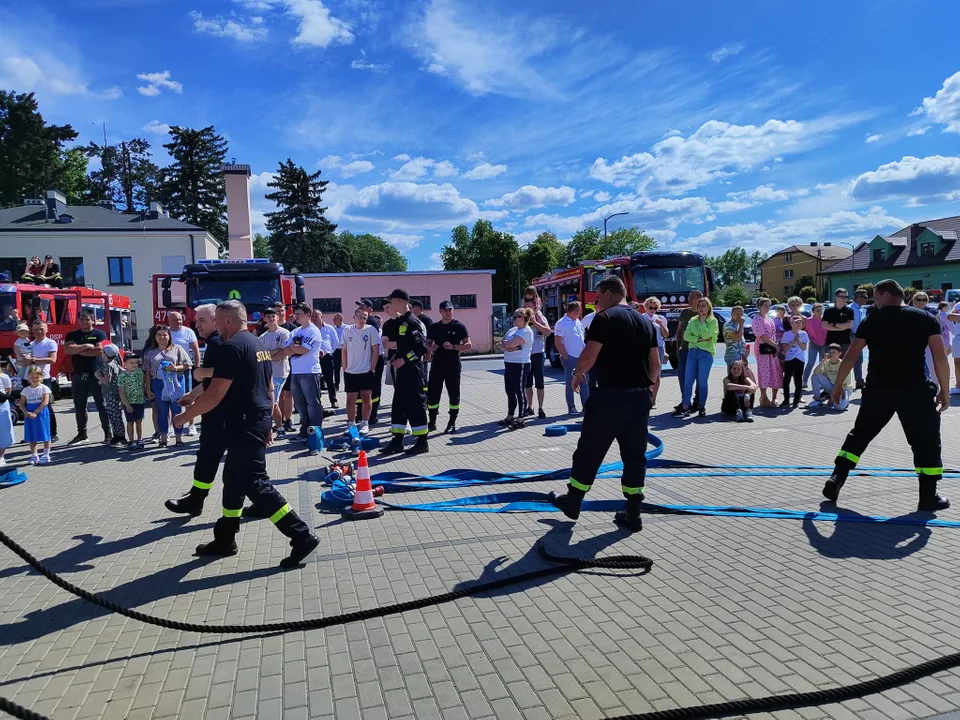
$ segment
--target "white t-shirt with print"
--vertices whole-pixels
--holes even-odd
[[[42,402],[43,397],[51,394],[51,390],[45,385],[42,384],[36,387],[28,385],[23,388],[20,395],[25,399],[25,403],[30,404],[38,403]]]
[[[581,355],[585,346],[585,335],[583,325],[579,319],[573,320],[568,315],[564,315],[556,324],[554,328],[554,334],[562,339],[565,350],[570,357],[577,358]]]
[[[347,363],[343,371],[350,374],[363,374],[371,371],[371,348],[375,345],[380,343],[380,336],[378,331],[374,326],[367,325],[358,330],[355,326],[344,327],[342,338],[342,346],[346,349]]]
[[[295,375],[312,374],[321,374],[321,368],[320,362],[321,352],[330,353],[329,342],[324,348],[324,338],[319,328],[311,324],[304,327],[298,328],[291,333],[286,346],[295,346],[298,338],[303,347],[309,348],[309,352],[299,355],[290,355],[290,362],[291,373]]]
[[[54,353],[58,351],[58,343],[46,336],[42,341],[34,341],[30,346],[30,351],[34,359],[45,359]],[[50,371],[51,365],[48,363],[41,363],[37,365],[42,369],[43,375],[43,379],[50,379],[51,375]]]
[[[784,360],[805,359],[806,352],[799,345],[792,345],[785,351]],[[780,342],[784,345],[792,342],[795,336],[793,331],[786,331]],[[799,333],[799,342],[804,343],[809,343],[807,332],[801,330]]]

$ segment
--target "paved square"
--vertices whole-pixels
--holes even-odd
[[[648,575],[573,574],[364,623],[272,636],[180,633],[124,619],[66,594],[0,547],[0,695],[59,720],[74,718],[444,718],[580,718],[584,720],[848,684],[960,649],[960,529],[686,516],[647,516],[643,533],[627,536],[606,513],[585,512],[575,526],[555,514],[489,514],[387,512],[381,520],[350,524],[318,512],[320,460],[281,442],[268,454],[270,475],[294,507],[317,528],[323,543],[303,570],[279,571],[286,541],[267,521],[243,523],[239,555],[217,562],[192,556],[220,512],[216,487],[201,518],[170,517],[161,502],[186,490],[190,481],[195,445],[132,454],[99,446],[55,447],[53,466],[28,469],[29,482],[0,491],[0,528],[69,580],[126,607],[161,617],[199,623],[256,623],[319,617],[441,593],[458,586],[544,567],[534,545],[543,536],[553,552],[587,557],[640,552],[656,561]],[[745,465],[830,465],[859,405],[846,414],[762,411],[753,425],[669,417],[680,391],[672,372],[666,376],[651,428],[667,444],[662,460]],[[414,459],[373,459],[373,472],[401,469],[423,474],[468,467],[505,471],[567,468],[578,436],[544,437],[542,420],[514,433],[493,426],[505,410],[499,361],[466,361],[460,434],[431,439],[431,454]],[[651,477],[646,495],[651,502],[819,509],[823,477]],[[960,675],[943,673],[897,690],[834,706],[779,713],[777,718],[924,718],[960,708]],[[865,514],[901,515],[916,508],[916,479],[852,479],[843,490],[840,507]],[[863,466],[913,467],[909,451],[895,422],[864,455]],[[944,465],[957,467],[960,409],[943,416]],[[391,495],[397,503],[425,502],[496,491],[486,487]],[[547,386],[548,413],[565,409],[557,374]],[[590,498],[619,498],[617,480],[598,481]],[[75,428],[68,401],[59,402],[62,439]],[[563,490],[560,482],[510,485],[509,490]],[[718,409],[720,371],[714,368],[709,409]],[[7,458],[25,463],[25,446],[17,445]],[[960,521],[960,506],[939,516]],[[957,496],[956,481],[947,481],[944,494]],[[343,428],[342,414],[329,428]]]

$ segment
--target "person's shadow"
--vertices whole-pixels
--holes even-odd
[[[822,556],[836,559],[855,558],[874,560],[892,560],[905,558],[925,547],[932,533],[928,525],[913,525],[871,521],[845,521],[839,518],[834,524],[834,532],[828,536],[821,534],[815,521],[808,516],[802,520],[802,527],[811,546]],[[838,507],[833,502],[825,501],[820,504],[821,512],[861,518],[867,517],[854,511]],[[899,517],[923,520],[933,518],[931,513],[914,512]]]
[[[540,555],[537,544],[542,541],[550,554],[585,559],[594,559],[597,555],[617,542],[630,536],[630,532],[617,527],[601,535],[587,538],[571,545],[574,523],[570,521],[548,518],[537,521],[552,528],[543,536],[536,541],[530,549],[519,559],[511,564],[504,566],[508,559],[502,556],[488,562],[478,579],[458,583],[454,590],[464,590],[482,584],[500,580],[509,576],[516,576],[554,566]],[[483,593],[489,597],[500,597],[527,590],[553,581],[560,573],[510,584]],[[629,575],[645,575],[649,570],[630,570]],[[584,572],[596,574],[609,574],[603,571],[588,570]]]

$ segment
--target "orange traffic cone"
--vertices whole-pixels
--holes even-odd
[[[356,487],[352,507],[344,511],[344,516],[351,520],[368,519],[382,516],[383,508],[377,505],[374,499],[374,493],[372,488],[368,463],[365,451],[361,450],[359,454]]]

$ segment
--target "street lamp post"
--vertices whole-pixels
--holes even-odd
[[[851,297],[856,289],[855,272],[855,264],[856,246],[850,243],[840,241],[837,243],[850,248],[852,252],[851,257]]]
[[[604,232],[604,239],[608,238],[607,237],[607,221],[613,217],[625,215],[629,214],[629,211],[623,211],[625,212],[620,212],[612,214],[604,218],[603,222]]]

